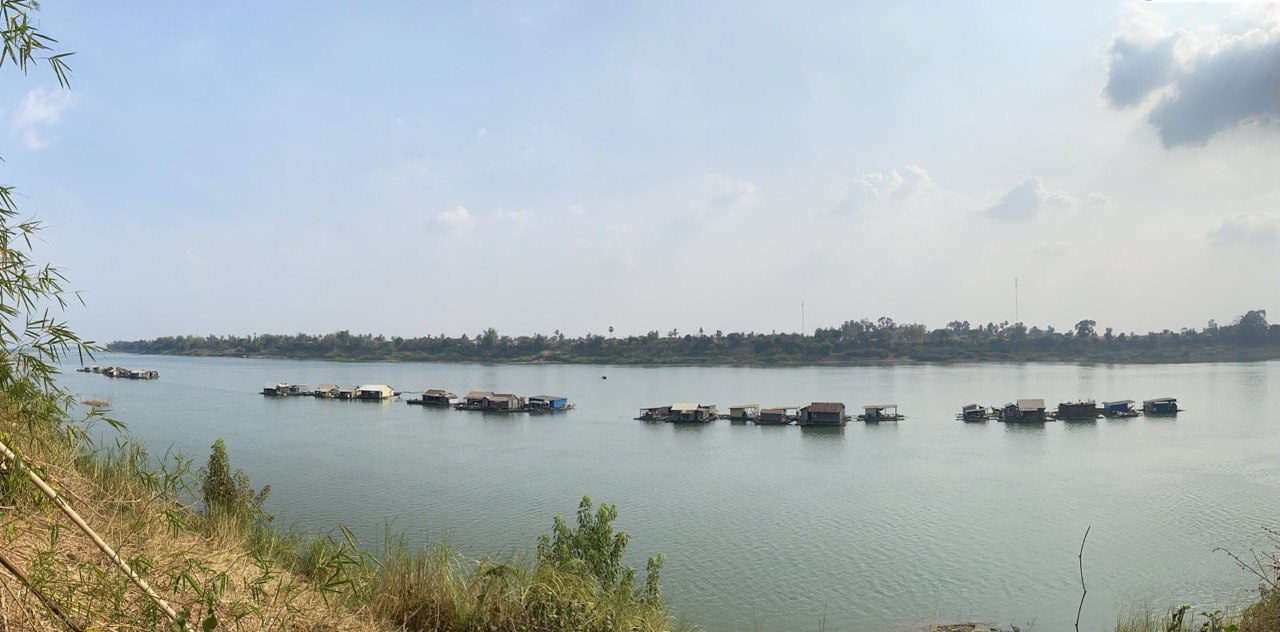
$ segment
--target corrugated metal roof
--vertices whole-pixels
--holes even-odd
[[[493,394],[492,392],[486,391],[471,391],[466,394],[465,399],[483,399]]]
[[[531,400],[556,401],[554,400],[567,400],[567,397],[562,396],[544,395],[536,395],[529,398]]]
[[[1123,404],[1131,404],[1135,403],[1134,400],[1118,400],[1116,401],[1109,401],[1101,403],[1104,406],[1111,406]]]
[[[808,406],[809,412],[826,413],[839,413],[844,411],[845,407],[844,403],[834,402],[813,402]]]
[[[761,406],[758,404],[753,404],[745,404],[733,405],[728,408],[731,410],[737,409],[752,408],[758,408]]]
[[[784,415],[786,410],[785,408],[766,408],[761,410],[761,414],[778,415]]]
[[[445,390],[439,389],[430,389],[423,392],[424,396],[447,396],[452,397],[455,395]]]
[[[897,406],[896,404],[873,404],[869,405],[864,405],[863,408],[866,409],[880,409],[893,408]]]
[[[699,408],[699,404],[695,403],[676,403],[671,405],[670,409],[673,411],[686,412],[697,410]]]
[[[336,386],[338,385],[325,383],[317,384],[316,390],[324,391],[332,390],[338,387]]]
[[[513,394],[503,393],[497,393],[489,395],[488,399],[492,400],[505,401],[510,401],[518,399],[518,396]]]
[[[1046,407],[1043,399],[1021,399],[1017,400],[1017,408],[1022,411],[1043,409]]]
[[[1157,398],[1149,400],[1144,400],[1144,404],[1148,403],[1169,402],[1176,402],[1176,398],[1168,397],[1164,397],[1160,398]]]

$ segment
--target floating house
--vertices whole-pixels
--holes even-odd
[[[336,399],[341,400],[353,400],[357,399],[358,390],[352,386],[347,388],[339,388],[336,393]]]
[[[974,403],[963,406],[959,418],[966,422],[972,422],[985,421],[990,418],[990,412],[987,406]]]
[[[716,405],[705,405],[694,403],[676,403],[671,406],[667,421],[678,423],[703,423],[713,421],[718,417]]]
[[[799,408],[795,407],[782,407],[778,408],[762,408],[758,417],[754,420],[757,425],[785,425],[790,424],[798,420],[799,416]]]
[[[406,403],[417,405],[446,407],[456,404],[460,401],[454,393],[440,389],[430,389],[423,392],[420,398],[410,399]]]
[[[371,384],[369,385],[361,385],[356,390],[356,399],[363,400],[379,401],[390,399],[395,395],[393,390],[390,386]]]
[[[877,404],[863,406],[864,413],[858,416],[858,420],[871,423],[894,421],[898,421],[906,417],[898,413],[897,404]]]
[[[836,402],[814,402],[807,406],[800,409],[798,425],[805,426],[844,426],[850,418],[845,412],[846,408],[844,403]]]
[[[528,398],[527,409],[531,412],[548,412],[570,410],[573,406],[568,401],[566,397],[561,396],[541,395],[536,395]]]
[[[729,407],[729,412],[728,419],[731,421],[754,421],[758,419],[761,413],[761,409],[759,404],[741,404]]]
[[[489,411],[512,412],[521,412],[525,405],[525,401],[523,397],[514,394],[498,393],[494,393],[485,399],[485,405],[484,410]]]
[[[640,409],[639,414],[635,419],[645,421],[666,421],[671,414],[671,406],[664,406],[644,408]]]
[[[1007,422],[1043,422],[1047,420],[1045,403],[1043,399],[1020,399],[1013,403],[1006,404],[1000,411],[999,421]]]
[[[305,395],[311,395],[311,391],[308,385],[302,384],[292,384],[280,383],[273,385],[268,384],[264,386],[261,394],[265,396],[274,396],[281,397]]]
[[[495,393],[488,391],[470,391],[463,397],[462,401],[454,406],[460,410],[484,410],[487,405],[487,399]]]
[[[141,379],[146,380],[158,378],[158,372],[150,370],[128,370],[127,375],[128,379]]]
[[[1100,415],[1101,409],[1098,408],[1094,400],[1083,400],[1074,402],[1060,402],[1054,417],[1059,420],[1088,420],[1095,419]]]
[[[1143,413],[1146,415],[1176,415],[1179,411],[1176,399],[1171,397],[1166,397],[1148,400],[1143,401]]]
[[[1139,412],[1134,407],[1134,400],[1119,400],[1119,401],[1102,402],[1102,414],[1107,417],[1113,417],[1117,418],[1138,416]]]
[[[339,387],[335,384],[321,383],[312,391],[312,395],[317,398],[326,399],[332,399],[336,398],[339,390]]]

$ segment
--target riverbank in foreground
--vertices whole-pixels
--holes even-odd
[[[652,558],[643,578],[620,565],[627,537],[612,530],[614,508],[583,503],[575,523],[556,520],[533,559],[465,559],[444,545],[410,551],[393,537],[371,546],[340,527],[325,535],[281,532],[259,508],[267,490],[255,490],[217,447],[205,466],[178,458],[157,465],[138,444],[121,441],[107,448],[90,444],[79,423],[62,423],[6,408],[0,412],[0,436],[21,458],[0,477],[0,514],[6,527],[0,534],[0,551],[13,570],[0,571],[0,630],[155,629],[169,626],[162,607],[145,596],[62,512],[22,476],[27,467],[49,482],[192,629],[312,630],[694,630],[663,607],[658,579],[662,558]],[[1117,623],[1116,632],[1198,630],[1215,615],[1173,611],[1132,615]],[[1223,616],[1215,630],[1275,631],[1277,593],[1272,583],[1249,608]],[[1007,628],[923,623],[914,629],[945,631]],[[1262,577],[1274,577],[1275,556],[1263,558]]]

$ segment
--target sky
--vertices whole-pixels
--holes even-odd
[[[100,342],[181,334],[322,333],[339,330],[406,336],[474,334],[490,326],[507,335],[716,331],[799,331],[881,316],[940,327],[953,320],[1069,327],[1081,319],[1136,333],[1225,323],[1253,308],[1280,320],[1280,6],[1267,3],[1084,2],[505,2],[43,3],[38,25],[73,54],[69,92],[44,68],[0,71],[0,182],[18,187],[20,209],[46,224],[34,256],[60,267],[86,303],[63,313],[75,331]]]

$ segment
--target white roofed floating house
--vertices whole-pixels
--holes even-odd
[[[393,390],[390,386],[373,384],[360,385],[356,390],[356,399],[370,401],[378,401],[390,399],[395,395]]]
[[[731,406],[730,405],[728,419],[731,421],[755,421],[760,417],[761,408],[759,404],[740,404]]]
[[[858,420],[871,423],[897,421],[905,419],[905,415],[898,414],[898,408],[896,404],[873,404],[873,405],[863,405],[864,414],[858,415]]]

